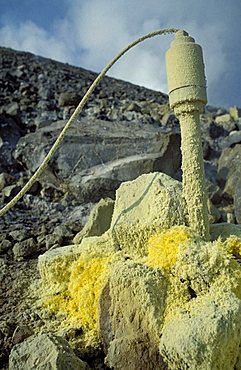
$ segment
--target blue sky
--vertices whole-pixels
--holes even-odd
[[[98,0],[0,0],[0,45],[11,47],[18,50],[24,50],[99,72],[115,54],[129,43],[141,35],[161,28],[172,27],[184,29],[202,46],[204,55],[207,80],[209,104],[219,106],[227,107],[234,105],[241,107],[241,38],[241,5],[240,0]],[[169,46],[173,36],[161,36],[140,45],[130,52],[110,71],[109,75],[160,91],[167,92],[165,61],[164,55]]]

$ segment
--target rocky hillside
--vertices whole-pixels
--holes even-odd
[[[28,308],[29,303],[24,298],[27,287],[37,274],[36,269],[36,261],[38,256],[51,248],[71,244],[74,237],[82,228],[93,205],[102,198],[107,196],[114,199],[116,190],[123,181],[132,180],[142,174],[156,171],[165,173],[181,181],[180,131],[178,121],[169,108],[168,97],[164,94],[125,82],[106,77],[97,89],[76,122],[69,130],[64,141],[44,173],[19,203],[6,215],[0,221],[0,277],[2,282],[0,295],[0,363],[6,368],[10,351],[14,344],[22,342],[41,326],[41,319],[33,315]],[[6,204],[21,188],[38,167],[65,124],[96,75],[92,72],[31,54],[0,47],[0,92],[0,206]],[[208,106],[201,117],[201,124],[207,186],[209,196],[210,222],[241,223],[241,171],[239,166],[241,153],[241,115],[238,107],[232,107],[228,110]],[[101,351],[85,359],[92,368],[103,368]]]

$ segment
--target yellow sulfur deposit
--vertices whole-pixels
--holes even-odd
[[[105,278],[108,271],[108,264],[112,258],[108,257],[98,257],[90,259],[81,256],[79,259],[72,263],[70,270],[70,275],[66,290],[56,295],[45,298],[44,305],[46,307],[53,313],[64,317],[61,324],[62,329],[70,327],[75,328],[81,328],[85,336],[84,341],[93,344],[98,339],[97,330],[98,303],[100,294],[105,281]]]
[[[146,264],[149,266],[154,268],[161,267],[168,271],[172,268],[176,261],[179,246],[188,240],[191,236],[191,231],[187,227],[183,226],[175,226],[163,232],[154,234],[149,240],[148,245],[148,255],[146,259]]]
[[[238,258],[239,260],[241,257],[241,239],[238,237],[233,235],[228,238],[225,243],[228,251],[229,252],[234,255],[234,257]]]

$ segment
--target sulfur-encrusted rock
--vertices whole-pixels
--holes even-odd
[[[70,278],[72,263],[82,256],[90,260],[97,257],[107,257],[116,252],[116,249],[112,240],[111,233],[107,231],[107,232],[100,236],[94,236],[83,238],[81,244],[75,245],[71,245],[50,250],[39,256],[38,263],[38,267],[43,285],[48,286],[48,292],[53,293],[57,293],[65,290],[69,283],[69,278]]]
[[[151,234],[157,231],[164,230],[172,226],[185,224],[186,220],[186,213],[185,204],[182,195],[181,183],[162,173],[145,174],[130,182],[124,182],[116,192],[116,198],[111,226],[113,236],[122,249],[131,255],[142,256],[146,254],[146,243]]]
[[[169,277],[169,288],[166,302],[165,321],[160,344],[160,351],[170,370],[182,369],[197,370],[209,369],[222,370],[234,369],[238,354],[241,341],[241,327],[240,323],[241,317],[241,271],[239,263],[233,258],[240,253],[240,239],[229,234],[235,234],[235,227],[226,228],[222,225],[217,225],[221,233],[222,239],[207,243],[197,239],[192,240],[180,245],[176,262]]]
[[[68,283],[70,274],[70,269],[73,262],[79,257],[80,253],[78,246],[74,245],[70,246],[62,247],[50,250],[39,256],[38,263],[38,268],[43,284],[48,286],[48,292],[59,292],[65,289]]]
[[[11,352],[9,360],[9,370],[58,370],[83,370],[87,369],[87,364],[81,360],[76,356],[66,340],[52,334],[38,334],[40,335],[30,337],[23,342],[14,346]]]
[[[160,343],[160,352],[167,363],[168,369],[173,370],[181,369],[184,370],[202,370],[206,369],[211,370],[229,370],[233,369],[238,357],[241,338],[241,328],[240,324],[241,316],[241,301],[232,293],[221,289],[216,291],[215,296],[208,295],[196,300],[190,311],[182,311],[164,327]]]
[[[109,366],[117,370],[128,369],[139,370],[143,369],[147,370],[156,368],[160,369],[164,369],[162,359],[158,352],[158,346],[164,314],[167,283],[164,277],[160,271],[151,269],[142,264],[128,260],[126,261],[120,261],[113,264],[110,272],[109,281],[103,290],[100,299],[100,305],[99,324],[100,332],[105,349],[107,353],[106,361]]]
[[[84,237],[95,236],[99,236],[103,234],[109,229],[111,222],[112,215],[114,206],[114,201],[110,198],[104,198],[106,199],[101,199],[92,210],[88,219],[83,229],[75,236],[74,240],[73,240],[75,244],[79,244],[82,240]]]

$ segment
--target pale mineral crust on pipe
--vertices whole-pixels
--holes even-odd
[[[205,240],[210,240],[209,228],[207,198],[205,182],[202,147],[199,116],[203,108],[207,101],[206,90],[206,84],[202,51],[201,47],[194,42],[196,41],[184,31],[179,31],[166,54],[167,71],[170,105],[179,119],[181,128],[181,137],[183,180],[183,194],[187,204],[190,227],[194,230]]]
[[[196,232],[206,240],[209,240],[209,224],[207,203],[208,201],[207,193],[205,187],[205,180],[203,158],[203,153],[201,143],[201,137],[199,115],[199,111],[193,111],[189,113],[183,113],[179,115],[182,140],[181,148],[182,154],[182,166],[183,176],[182,180],[183,184],[183,195],[187,204],[189,224]]]

